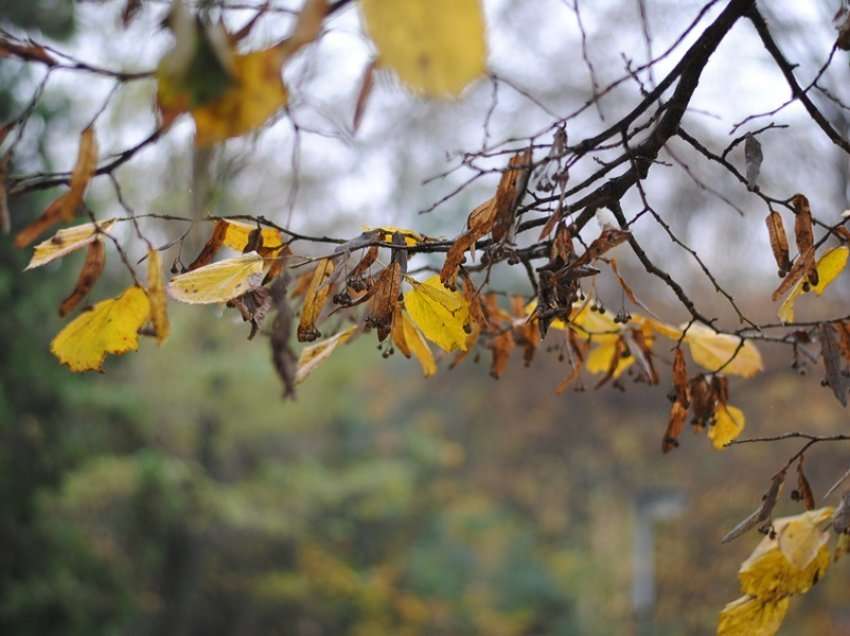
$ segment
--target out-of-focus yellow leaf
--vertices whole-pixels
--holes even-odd
[[[222,219],[226,224],[226,228],[222,244],[237,251],[243,251],[247,245],[251,232],[257,229],[257,224],[230,219]],[[281,232],[275,228],[263,226],[261,230],[262,246],[271,249],[282,247],[283,243]]]
[[[614,320],[615,316],[606,310],[600,312],[591,310],[593,302],[587,299],[583,304],[578,306],[578,311],[574,306],[573,313],[570,317],[570,323],[578,327],[578,332],[583,335],[588,336],[595,342],[615,342],[619,337],[622,326]]]
[[[702,367],[713,372],[723,367],[722,373],[751,377],[763,369],[761,354],[752,342],[744,340],[742,346],[740,338],[726,334],[715,333],[711,328],[700,324],[692,324],[688,330],[684,340],[688,343],[693,360]]]
[[[402,330],[405,342],[410,352],[418,361],[425,377],[429,377],[435,374],[437,369],[433,354],[430,349],[422,334],[419,330],[408,317],[406,312],[401,312]]]
[[[712,442],[715,449],[722,450],[729,443],[737,438],[743,430],[746,423],[746,419],[742,411],[735,406],[725,405],[718,403],[715,409],[713,423],[708,430],[708,437]]]
[[[107,231],[114,223],[114,218],[96,223],[87,223],[60,230],[52,237],[35,246],[33,255],[25,270],[28,270],[42,266],[75,250],[88,245],[94,241],[98,233]]]
[[[51,342],[51,352],[74,372],[90,370],[101,370],[106,354],[118,355],[138,349],[138,331],[150,317],[150,303],[144,290],[135,286],[127,289],[118,297],[102,301],[89,310],[82,313],[63,328]]]
[[[808,591],[816,579],[821,577],[829,566],[830,560],[829,550],[816,533],[808,533],[800,529],[809,524],[816,526],[826,523],[831,517],[832,508],[826,507],[797,515],[774,520],[775,537],[765,536],[752,554],[742,565],[739,571],[739,579],[744,593],[763,599],[777,599],[787,595],[802,594]],[[786,551],[781,550],[778,539],[789,526],[793,529],[792,538],[786,539]],[[798,567],[788,559],[786,552],[792,555],[797,563],[809,562],[803,567]]]
[[[766,601],[750,596],[743,596],[727,604],[721,612],[716,636],[772,636],[777,633],[787,612],[791,599],[787,597],[774,601]]]
[[[847,246],[840,246],[832,249],[822,256],[818,261],[816,267],[818,274],[818,284],[810,286],[810,290],[818,295],[822,295],[829,284],[843,271],[846,266],[850,252]],[[797,299],[805,293],[804,288],[808,277],[802,277],[794,286],[782,303],[778,311],[778,316],[784,323],[794,322],[794,305]]]
[[[850,552],[850,534],[843,533],[839,535],[837,540],[833,555],[833,560],[837,562],[838,560],[842,558]]]
[[[635,314],[632,317],[631,322],[671,340],[677,341],[681,336],[682,330],[662,322],[653,318]]]
[[[379,239],[381,242],[392,243],[394,234],[400,234],[404,239],[406,246],[413,246],[425,242],[426,238],[417,231],[393,226],[381,226],[379,227],[368,227],[363,231],[368,232],[377,230],[381,232]]]
[[[193,304],[224,303],[260,285],[266,270],[266,263],[262,256],[253,251],[240,256],[223,260],[176,276],[168,283],[168,291],[172,298],[182,302]]]
[[[378,49],[379,63],[393,69],[402,81],[414,90],[430,97],[446,97],[458,95],[467,85],[485,72],[486,58],[485,25],[480,0],[361,0],[360,4],[367,31]]]
[[[233,84],[218,98],[191,111],[196,125],[196,145],[206,146],[247,133],[261,126],[287,103],[287,93],[281,78],[281,69],[284,58],[284,51],[279,45],[268,49],[234,56],[234,73]]]
[[[168,336],[170,329],[167,311],[167,300],[159,252],[155,249],[150,249],[148,253],[148,285],[147,289],[150,304],[151,320],[157,341],[160,345]]]
[[[596,374],[601,373],[607,373],[610,369],[612,358],[618,352],[616,336],[613,340],[603,342],[596,346],[589,354],[585,363],[585,367],[588,372]],[[621,356],[613,375],[613,379],[617,379],[626,369],[634,363],[634,356],[623,357]]]
[[[404,294],[404,305],[410,317],[425,337],[446,351],[467,350],[467,334],[465,327],[469,321],[469,306],[462,293],[451,291],[442,284],[439,275],[435,275],[421,283],[409,277],[405,278],[413,288]]]
[[[351,337],[358,329],[358,325],[353,325],[327,339],[313,344],[304,348],[302,351],[298,361],[295,382],[299,383],[303,382],[312,371],[328,359],[338,346],[348,341]]]

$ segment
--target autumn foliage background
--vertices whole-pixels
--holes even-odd
[[[342,348],[284,404],[265,341],[246,342],[247,327],[227,313],[173,305],[171,338],[161,348],[145,337],[137,354],[107,363],[107,375],[74,377],[49,354],[49,342],[61,326],[55,307],[71,286],[82,254],[66,257],[71,265],[21,273],[30,255],[0,239],[0,546],[0,632],[14,634],[626,634],[637,628],[630,601],[633,508],[643,492],[674,488],[688,497],[683,515],[657,526],[657,598],[653,634],[710,633],[724,604],[739,595],[735,572],[760,538],[754,533],[723,547],[719,538],[756,506],[769,478],[795,447],[751,445],[716,451],[705,437],[684,431],[679,449],[663,458],[658,450],[669,410],[666,387],[631,383],[554,396],[565,367],[541,349],[528,369],[516,357],[498,382],[487,376],[488,360],[472,360],[424,380],[417,364],[394,355],[386,359],[365,336]],[[220,214],[250,212],[287,221],[293,182],[300,183],[293,217],[317,233],[387,222],[437,235],[455,235],[471,209],[492,192],[496,179],[425,215],[415,215],[457,184],[452,177],[420,188],[419,181],[444,169],[446,151],[480,143],[492,88],[483,82],[456,104],[421,102],[382,76],[358,134],[341,140],[306,135],[296,164],[292,129],[284,121],[259,136],[203,156],[210,178],[192,188],[191,125],[184,122],[119,176],[138,210],[169,212],[201,206]],[[675,229],[689,237],[749,313],[768,320],[777,308],[767,301],[776,281],[760,208],[755,213],[745,191],[733,190],[682,150],[650,192]],[[562,3],[488,4],[493,64],[536,99],[502,86],[488,135],[509,135],[533,127],[588,88],[572,14]],[[847,414],[820,383],[820,370],[800,377],[785,350],[762,347],[766,372],[732,384],[734,403],[747,414],[748,436],[803,430],[820,434],[844,430]],[[4,28],[33,29],[90,59],[155,58],[168,39],[132,50],[130,42],[157,20],[154,10],[126,34],[114,27],[122,3],[10,2],[0,18]],[[798,125],[802,113],[792,107],[782,117],[793,126],[764,137],[764,179],[806,192],[815,208],[834,219],[846,206],[846,161]],[[356,11],[311,55],[291,73],[317,97],[302,112],[307,129],[320,113],[338,123],[351,118],[363,45],[355,43]],[[723,135],[734,117],[735,105],[717,98],[732,93],[772,109],[784,99],[783,87],[741,35],[710,67],[697,103],[720,117],[691,115],[705,135]],[[77,133],[111,85],[95,77],[87,87],[60,80],[37,106],[38,123],[24,141],[30,169],[69,168]],[[845,560],[805,597],[794,601],[782,634],[845,634],[850,628],[846,591],[850,581]],[[639,33],[622,35],[635,11],[604,1],[585,14],[599,74],[622,72],[618,50],[640,51]],[[806,72],[834,37],[818,16],[784,7],[772,15]],[[730,311],[686,254],[649,233],[644,236],[705,306],[728,320]],[[113,145],[136,134],[151,105],[150,87],[132,86],[108,113]],[[615,254],[642,301],[673,324],[686,319],[669,292],[643,277],[627,254]],[[18,113],[37,80],[13,60],[0,59],[0,119]],[[839,447],[817,449],[805,463],[812,485],[822,493],[847,466]],[[653,2],[657,39],[673,37],[680,23],[663,24],[665,12],[684,22],[700,7],[696,2]],[[822,300],[801,299],[797,312],[837,316],[848,287],[840,277]],[[50,192],[15,200],[13,223],[20,228],[43,210]],[[115,207],[107,184],[95,186],[89,204],[106,215]],[[100,284],[103,298],[127,287],[116,265]],[[616,282],[606,281],[597,292],[613,308],[623,301]],[[193,232],[184,247],[193,256],[207,238],[209,226]],[[509,291],[523,292],[521,273],[499,281]],[[777,514],[802,510],[785,493]],[[727,69],[742,58],[737,76]]]

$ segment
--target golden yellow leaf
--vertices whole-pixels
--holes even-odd
[[[617,339],[616,338],[603,342],[593,348],[589,354],[585,363],[585,367],[588,372],[595,374],[608,372],[611,366],[612,358],[615,354],[618,354]],[[612,377],[616,380],[634,361],[634,356],[623,357],[621,356]]]
[[[222,242],[223,245],[240,252],[244,250],[247,245],[251,232],[257,229],[257,224],[231,219],[223,219],[226,228]],[[263,247],[273,249],[283,246],[283,241],[281,232],[275,228],[263,226],[261,230],[262,244]]]
[[[407,229],[394,226],[381,226],[379,227],[366,227],[363,232],[369,232],[377,230],[380,231],[379,240],[388,243],[392,243],[394,234],[401,234],[407,246],[413,246],[422,243],[426,241],[426,237],[414,230]]]
[[[827,522],[832,514],[832,508],[827,507],[793,516],[774,520],[773,525],[775,536],[765,536],[749,558],[740,566],[739,575],[742,592],[763,599],[778,599],[789,595],[806,593],[816,579],[821,577],[829,566],[830,560],[829,550],[825,543],[821,543],[816,533],[805,533],[798,529],[809,523],[818,526]],[[795,529],[794,536],[796,540],[786,540],[786,551],[794,556],[797,563],[809,562],[803,567],[799,567],[790,561],[779,545],[778,537],[790,526]]]
[[[774,601],[766,601],[750,596],[743,596],[727,604],[721,612],[716,636],[772,636],[777,633],[787,612],[791,599],[787,597]]]
[[[463,295],[459,292],[451,291],[442,284],[439,275],[435,275],[421,283],[409,277],[405,278],[413,288],[404,294],[404,305],[410,317],[425,337],[447,351],[467,349],[467,332],[465,327],[468,323],[469,313],[469,306]]]
[[[785,518],[782,523],[775,525],[777,535],[776,539],[780,550],[791,565],[799,570],[806,569],[816,557],[821,548],[829,541],[829,532],[822,527],[825,521],[831,519],[832,507],[826,507],[818,510],[811,511],[792,517]]]
[[[708,428],[708,437],[712,441],[714,448],[720,450],[724,449],[726,445],[737,438],[743,430],[746,423],[746,419],[742,411],[736,407],[729,405],[725,405],[718,403],[715,408],[713,424]]]
[[[263,279],[267,266],[264,258],[254,251],[240,256],[223,260],[173,277],[168,285],[168,292],[171,297],[179,301],[192,304],[223,303],[259,286]]]
[[[406,345],[411,353],[418,361],[425,377],[429,377],[435,374],[437,369],[433,354],[430,349],[422,334],[419,330],[408,317],[406,312],[401,312],[401,317],[402,329]]]
[[[332,259],[322,259],[313,272],[304,297],[304,302],[297,331],[297,337],[299,341],[312,341],[321,336],[315,325],[331,291],[331,286],[325,283],[326,279],[334,272],[334,264]]]
[[[615,316],[610,312],[606,310],[599,312],[592,309],[594,303],[591,299],[587,299],[580,305],[574,305],[573,312],[570,317],[570,324],[578,327],[578,333],[584,336],[589,336],[593,342],[615,342],[619,337],[622,326],[614,320]]]
[[[732,335],[715,333],[710,327],[700,324],[693,324],[687,331],[684,340],[688,343],[693,360],[702,367],[713,372],[721,368],[723,373],[750,377],[762,370],[763,366],[760,353],[753,343],[746,340],[741,345],[741,339]]]
[[[99,302],[92,308],[82,313],[63,328],[51,342],[51,352],[74,372],[90,370],[101,370],[106,354],[118,355],[138,349],[138,331],[150,317],[150,303],[144,290],[135,286],[127,289],[118,297]]]
[[[379,63],[393,69],[402,81],[414,90],[430,97],[446,97],[458,95],[467,85],[485,72],[486,61],[485,25],[480,0],[360,0],[366,29],[378,49]]]
[[[52,237],[35,246],[31,260],[25,269],[29,270],[46,264],[71,252],[92,243],[96,238],[99,232],[105,232],[115,223],[114,218],[96,223],[87,223],[60,230]]]
[[[148,277],[147,290],[151,308],[151,319],[157,340],[160,344],[167,338],[170,329],[167,311],[167,300],[159,252],[155,249],[150,249],[148,253]]]
[[[817,285],[810,286],[810,291],[814,291],[818,295],[822,295],[827,287],[843,270],[846,266],[850,252],[847,246],[840,246],[830,250],[819,259],[816,266],[818,277]],[[794,305],[797,299],[805,293],[804,286],[808,284],[806,277],[802,277],[794,286],[782,303],[778,311],[778,316],[784,323],[794,322]]]
[[[632,315],[631,322],[671,340],[678,341],[682,334],[682,330],[650,317],[635,314]]]
[[[259,127],[287,104],[287,93],[281,78],[281,70],[284,58],[284,50],[278,46],[233,57],[234,70],[233,83],[219,98],[191,110],[196,126],[196,145],[206,146],[247,133]]]
[[[335,350],[339,345],[345,343],[358,329],[358,325],[353,325],[327,339],[308,346],[303,349],[298,361],[295,382],[299,383],[303,382],[310,373],[327,359]]]

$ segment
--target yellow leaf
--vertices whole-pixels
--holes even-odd
[[[587,371],[594,374],[603,373],[607,373],[610,369],[612,358],[617,352],[617,340],[616,337],[612,340],[598,344],[588,355],[585,365]],[[614,373],[612,377],[616,380],[634,361],[634,356],[623,357],[621,356]]]
[[[101,370],[106,354],[118,355],[138,349],[138,331],[150,317],[150,303],[144,290],[135,286],[127,289],[118,297],[99,302],[92,308],[82,313],[63,328],[51,342],[51,352],[74,372],[90,370]]]
[[[784,523],[776,527],[778,545],[781,552],[792,566],[800,570],[806,569],[829,540],[829,533],[822,528],[823,522],[831,517],[832,509],[828,507],[784,519]],[[828,515],[823,511],[829,510]]]
[[[162,344],[169,334],[169,322],[167,312],[167,300],[162,271],[160,255],[156,249],[150,249],[148,253],[148,285],[147,290],[150,303],[151,319],[158,344]]]
[[[305,295],[299,323],[297,330],[297,337],[299,341],[312,341],[321,336],[315,325],[331,291],[331,286],[324,283],[334,270],[334,264],[332,259],[322,259],[313,272]]]
[[[287,103],[287,93],[281,78],[281,67],[285,56],[281,46],[234,56],[234,83],[218,98],[191,111],[196,125],[196,145],[206,146],[247,133],[259,127],[281,109]]]
[[[827,287],[843,270],[846,266],[850,252],[847,246],[840,246],[830,250],[819,259],[816,266],[818,277],[818,284],[810,287],[810,291],[814,291],[818,295],[822,295]],[[782,303],[778,311],[778,316],[784,323],[794,322],[794,305],[797,299],[805,293],[804,286],[808,278],[804,276],[796,283]]]
[[[401,234],[407,246],[414,246],[426,241],[426,237],[414,230],[406,229],[393,226],[382,226],[380,227],[366,227],[364,231],[369,232],[378,230],[382,233],[379,237],[380,241],[388,243],[392,242],[394,234]]]
[[[622,325],[614,321],[615,316],[607,310],[600,312],[592,310],[593,300],[587,299],[577,309],[575,304],[570,319],[570,324],[578,327],[577,331],[582,335],[587,336],[594,342],[615,342],[619,337]]]
[[[722,450],[729,443],[737,438],[745,427],[746,419],[742,411],[736,407],[729,405],[725,405],[718,403],[715,408],[713,424],[708,428],[708,437],[712,442],[715,449]]]
[[[678,341],[682,334],[682,330],[662,322],[653,318],[635,314],[632,317],[631,322],[640,326],[648,329],[671,340]]]
[[[226,228],[222,244],[235,250],[240,252],[244,250],[247,245],[251,232],[257,229],[257,224],[230,219],[223,219]],[[261,230],[262,244],[263,247],[274,249],[283,245],[281,232],[275,228],[263,226]]]
[[[418,361],[425,377],[429,377],[435,374],[437,369],[433,354],[419,329],[414,325],[405,312],[401,312],[401,316],[402,328],[405,342],[410,352]]]
[[[265,259],[254,251],[240,256],[210,264],[174,277],[168,284],[168,291],[172,298],[182,302],[193,304],[223,303],[261,285],[266,269]]]
[[[750,557],[740,566],[739,575],[742,592],[763,599],[777,599],[787,595],[802,594],[808,591],[815,580],[821,577],[829,566],[830,560],[829,550],[825,543],[821,543],[816,533],[807,533],[799,529],[811,524],[818,526],[826,522],[832,516],[832,508],[828,507],[806,512],[799,515],[774,520],[773,525],[775,536],[765,536]],[[780,548],[778,539],[790,525],[794,531],[791,539],[786,540],[786,552]],[[808,561],[804,567],[799,567],[789,560],[785,552],[792,555],[796,563],[804,563]]]
[[[295,382],[299,383],[303,382],[310,373],[327,359],[339,345],[348,341],[358,328],[357,324],[352,326],[338,333],[332,337],[306,347],[302,351],[298,361]]]
[[[750,596],[743,596],[727,604],[721,613],[716,636],[772,636],[777,633],[783,621],[791,599],[787,597],[774,601],[766,601]]]
[[[99,232],[105,232],[115,223],[114,218],[96,223],[87,223],[60,230],[52,237],[35,246],[33,255],[25,270],[28,270],[42,266],[75,250],[88,245],[95,240]]]
[[[486,58],[485,26],[480,0],[360,0],[366,29],[378,49],[380,63],[393,69],[402,81],[414,90],[431,97],[457,96],[467,85],[485,72]]]
[[[421,283],[407,276],[407,280],[413,288],[404,294],[404,304],[410,317],[425,337],[446,351],[467,350],[467,332],[465,328],[469,317],[469,305],[461,293],[451,291],[441,283],[439,275],[435,275]]]
[[[763,369],[761,356],[758,350],[752,343],[745,340],[741,345],[741,339],[732,335],[715,333],[710,327],[699,324],[692,324],[688,330],[684,340],[688,343],[693,360],[702,367],[713,372],[723,367],[722,372],[726,374],[731,374],[750,377]]]

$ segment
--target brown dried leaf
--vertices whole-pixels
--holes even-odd
[[[377,65],[377,59],[372,59],[364,70],[355,106],[353,121],[353,133],[357,132],[361,123],[369,97],[371,94],[374,83],[374,77]]]
[[[530,164],[532,156],[531,150],[525,150],[517,153],[510,160],[507,168],[503,173],[495,195],[495,217],[492,229],[493,241],[500,242],[508,236],[514,224],[516,208],[525,192],[530,172]]]
[[[377,259],[379,250],[377,246],[374,245],[369,248],[361,259],[352,270],[348,277],[350,279],[359,277],[365,274]]]
[[[315,325],[331,292],[331,286],[324,283],[334,270],[334,264],[332,259],[327,258],[320,261],[313,271],[306,292],[296,336],[300,342],[307,342],[315,340],[322,335]]]
[[[797,491],[804,504],[806,510],[813,510],[816,506],[814,495],[809,482],[804,472],[803,467],[804,458],[801,456],[797,466]]]
[[[716,399],[714,391],[705,375],[701,374],[691,379],[689,386],[689,392],[693,417],[692,423],[696,426],[705,428],[712,419],[714,414]]]
[[[86,257],[74,288],[68,297],[63,300],[59,309],[59,314],[62,318],[69,314],[90,291],[102,273],[105,265],[105,249],[102,239],[98,238],[89,244]]]
[[[721,539],[721,543],[728,543],[739,537],[751,529],[764,523],[769,520],[777,501],[786,477],[786,472],[784,469],[773,477],[770,487],[763,496],[761,505],[756,510],[743,520]]]
[[[628,351],[637,363],[639,369],[642,377],[649,385],[656,385],[659,381],[659,377],[652,360],[652,352],[651,347],[641,330],[630,330],[624,332],[622,337]]]
[[[686,363],[683,350],[678,346],[675,351],[672,372],[673,383],[676,393],[676,399],[687,409],[690,403]]]
[[[630,232],[626,230],[621,230],[610,226],[606,226],[601,233],[599,237],[592,242],[588,247],[585,253],[576,260],[570,267],[574,269],[589,264],[610,250],[624,242],[630,237]]]
[[[667,453],[679,446],[678,438],[682,431],[687,417],[688,410],[686,405],[678,400],[675,400],[672,405],[667,425],[662,442],[662,452]]]
[[[791,268],[789,246],[782,218],[779,212],[772,210],[764,220],[768,229],[771,248],[780,273],[783,277]]]
[[[490,339],[487,347],[491,350],[492,356],[490,374],[494,379],[498,379],[504,372],[507,367],[510,355],[515,346],[515,342],[511,331],[505,331]]]
[[[491,231],[496,217],[495,196],[480,205],[471,212],[467,220],[468,230],[459,236],[448,250],[445,261],[440,273],[440,278],[444,285],[450,289],[455,289],[457,272],[464,259],[465,252],[474,248],[477,241]]]
[[[818,278],[815,261],[813,220],[810,206],[807,198],[801,194],[797,194],[791,199],[795,209],[795,237],[800,259],[804,259],[804,264],[809,281],[813,285],[817,284]]]
[[[813,246],[804,254],[799,255],[792,265],[788,273],[777,288],[774,291],[771,297],[774,302],[777,301],[792,289],[802,278],[810,273],[812,267],[816,269],[814,256],[815,251]]]
[[[217,251],[223,244],[228,228],[228,224],[225,220],[220,220],[215,223],[212,234],[198,255],[187,268],[188,272],[211,263]]]
[[[398,299],[401,285],[402,273],[400,263],[394,262],[384,269],[378,277],[373,288],[366,324],[377,329],[379,341],[383,341],[391,332],[394,312],[398,304]]]
[[[843,406],[847,406],[848,380],[843,373],[841,351],[834,326],[830,323],[822,323],[818,328],[821,350],[826,376],[826,381],[836,398]]]
[[[18,232],[14,242],[17,247],[21,248],[27,246],[48,229],[62,220],[62,211],[64,207],[64,201],[69,195],[68,191],[55,199],[36,220]]]
[[[579,377],[581,369],[581,364],[579,363],[572,366],[570,372],[558,385],[555,390],[556,395],[560,395],[568,389],[575,381]]]
[[[93,127],[89,126],[81,134],[76,161],[70,179],[70,189],[67,196],[63,200],[61,216],[64,220],[71,220],[75,216],[89,182],[94,174],[97,166],[98,154],[98,146]]]

